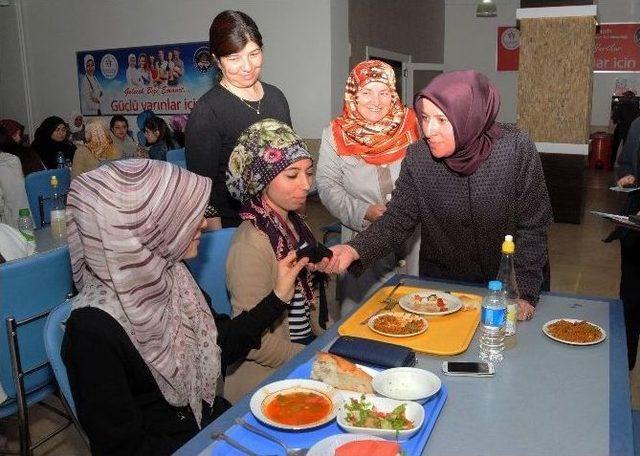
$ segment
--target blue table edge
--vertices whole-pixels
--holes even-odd
[[[567,293],[545,292],[541,295],[561,297],[578,297],[585,300],[596,301],[604,301],[609,303],[609,336],[610,340],[609,367],[609,387],[610,391],[609,404],[609,455],[634,456],[634,449],[629,377],[626,347],[626,335],[622,302],[617,299],[579,296]],[[248,412],[251,394],[249,394],[205,428],[174,453],[178,456],[194,455],[203,451],[212,443],[211,434],[215,431],[224,431],[234,425],[234,419]],[[304,350],[299,353],[258,386],[256,390],[266,384],[285,378],[299,365],[311,359],[315,353],[331,343],[338,337],[337,329],[350,315],[346,315],[325,332],[325,337],[319,337]],[[423,278],[401,274],[391,277],[383,286],[395,285],[401,279],[412,282],[428,282],[443,283],[478,288],[478,284],[446,280]],[[378,290],[372,290],[365,299],[366,300]]]

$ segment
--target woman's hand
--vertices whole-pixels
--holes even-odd
[[[340,274],[347,270],[351,263],[359,259],[360,258],[358,252],[351,246],[344,244],[342,245],[337,245],[330,248],[333,253],[332,259],[324,258],[321,262],[314,265],[310,265],[310,270],[316,270],[330,274]]]
[[[634,175],[629,174],[621,178],[617,181],[617,185],[620,187],[635,185],[636,179]]]
[[[212,218],[207,218],[207,226],[206,230],[209,231],[213,231],[218,230],[222,228],[221,222],[221,218],[219,217],[214,217]]]
[[[288,303],[293,298],[295,287],[295,282],[296,278],[300,272],[308,263],[309,259],[305,257],[298,261],[296,259],[296,251],[290,251],[286,257],[285,257],[277,263],[277,277],[276,284],[274,288],[274,292],[279,299]]]
[[[523,299],[518,299],[518,307],[517,318],[519,321],[528,320],[532,319],[534,315],[535,311],[535,307],[533,306],[527,301]]]
[[[373,222],[382,216],[387,210],[387,206],[383,204],[373,204],[368,207],[364,217],[368,222]]]

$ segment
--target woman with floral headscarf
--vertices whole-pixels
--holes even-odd
[[[454,71],[437,76],[415,96],[414,105],[425,139],[411,145],[385,214],[347,244],[333,247],[337,267],[322,268],[330,272],[340,272],[359,259],[355,267],[366,266],[396,248],[412,235],[417,225],[421,226],[420,275],[432,278],[485,284],[496,277],[501,257],[501,246],[505,235],[513,235],[516,246],[514,258],[515,272],[520,294],[518,319],[532,319],[541,290],[549,285],[547,232],[552,222],[552,213],[539,155],[534,144],[525,133],[513,126],[496,122],[500,106],[500,93],[487,77],[475,71]]]
[[[265,119],[254,124],[242,133],[230,156],[226,182],[229,193],[243,204],[239,215],[243,219],[234,236],[227,261],[227,285],[235,313],[253,308],[272,287],[277,277],[276,263],[304,242],[312,245],[316,243],[312,233],[297,211],[304,206],[313,178],[313,161],[304,143],[287,124],[273,119]],[[327,317],[322,278],[319,274],[303,269],[296,279],[295,293],[289,304],[288,314],[279,319],[269,330],[263,333],[260,348],[249,353],[245,361],[236,366],[225,382],[225,397],[234,402],[252,389],[281,365],[290,359],[323,330]]]
[[[112,137],[107,129],[100,120],[96,119],[91,121],[86,125],[85,130],[86,144],[79,146],[74,155],[71,172],[73,178],[81,174],[94,169],[98,167],[102,161],[119,159],[121,156],[121,151],[114,146]]]
[[[251,311],[239,313],[233,319],[212,313],[207,301],[182,261],[197,255],[200,234],[205,224],[204,213],[211,189],[210,180],[168,163],[143,158],[112,162],[72,180],[67,202],[68,239],[74,281],[79,293],[73,300],[71,314],[67,322],[62,352],[79,421],[87,435],[94,455],[167,455],[172,453],[230,406],[216,391],[228,365],[244,358],[250,349],[260,347],[260,334],[282,315],[294,293],[294,281],[308,260],[296,261],[293,252],[277,264],[278,279]]]
[[[317,172],[317,181],[320,198],[329,211],[342,222],[342,241],[347,242],[384,213],[400,171],[401,164],[409,145],[418,139],[418,125],[414,111],[410,108],[403,106],[396,91],[394,71],[390,65],[375,59],[359,63],[351,72],[347,81],[342,115],[333,120],[323,133]],[[394,273],[418,274],[419,233],[415,234],[407,243],[391,254],[381,259],[358,278],[349,272],[340,278],[339,293],[341,300],[341,314],[345,315],[354,309],[376,283],[381,283]]]

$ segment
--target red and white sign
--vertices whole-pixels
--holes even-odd
[[[594,72],[640,72],[640,23],[613,23],[611,24],[600,24],[599,30],[596,36],[594,62]]]
[[[496,70],[499,71],[517,71],[519,64],[520,31],[516,27],[502,26],[497,28],[497,47]]]

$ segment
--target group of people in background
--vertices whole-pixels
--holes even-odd
[[[170,454],[307,345],[331,325],[324,286],[327,274],[339,274],[342,315],[352,312],[370,289],[396,272],[482,284],[495,277],[500,259],[500,247],[506,233],[514,236],[517,248],[514,260],[520,293],[518,319],[532,319],[541,292],[550,288],[547,233],[553,218],[539,155],[531,139],[515,126],[497,122],[501,96],[490,80],[476,71],[456,71],[440,75],[416,94],[412,107],[403,106],[396,90],[394,70],[383,61],[369,60],[354,66],[347,79],[342,113],[323,129],[318,163],[294,130],[287,100],[282,90],[261,80],[263,39],[255,22],[242,11],[224,11],[214,18],[209,31],[212,63],[219,67],[219,82],[198,101],[188,118],[174,118],[172,127],[184,135],[174,136],[164,120],[148,111],[139,114],[137,143],[129,134],[126,119],[115,116],[107,129],[94,120],[83,127],[74,116],[72,134],[84,135],[84,143],[76,147],[70,139],[68,125],[57,116],[44,120],[31,147],[45,167],[56,166],[51,160],[61,150],[77,166],[68,199],[68,237],[77,294],[62,347],[79,420],[88,436],[93,454]],[[196,256],[202,230],[237,227],[229,252],[226,275],[234,317],[217,315],[181,261]],[[321,203],[342,223],[342,244],[332,247],[333,256],[314,264],[294,254],[299,245],[317,243],[303,213],[315,174]],[[166,151],[178,146],[176,138],[184,138],[187,170],[165,163]],[[638,178],[637,143],[628,173]],[[146,156],[152,159],[113,160]]]
[[[166,58],[164,49],[158,49],[156,55],[144,53],[140,53],[136,58],[136,54],[129,54],[127,61],[126,80],[128,85],[132,87],[138,87],[152,85],[167,85],[172,86],[178,84],[185,71],[184,61],[180,57],[180,51],[177,47],[166,52]]]

